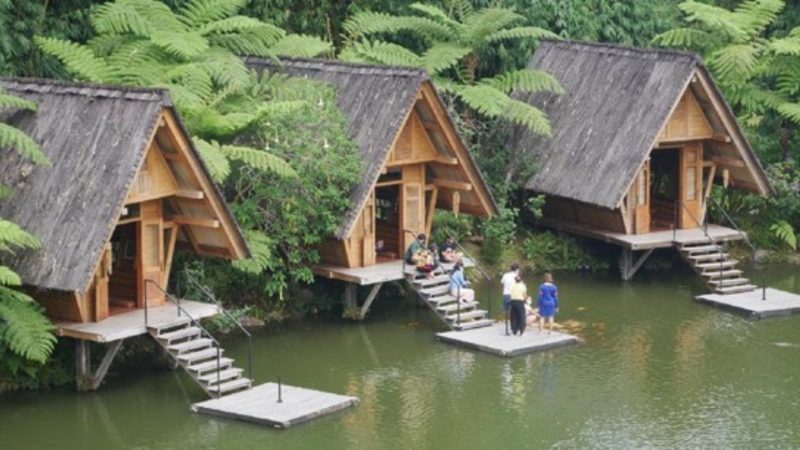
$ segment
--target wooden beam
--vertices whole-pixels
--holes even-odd
[[[228,248],[212,246],[201,244],[197,246],[197,250],[201,253],[209,254],[210,255],[219,256],[225,258],[231,258],[231,252]]]
[[[431,235],[432,224],[435,214],[436,204],[438,197],[438,189],[435,185],[433,191],[432,189],[431,198],[428,207],[425,230],[426,230],[426,237]]]
[[[742,160],[733,158],[718,156],[713,156],[711,159],[713,163],[724,166],[742,168],[746,167],[746,163]]]
[[[381,187],[385,187],[397,185],[401,185],[402,184],[402,180],[392,180],[390,181],[385,181],[376,183],[375,186],[377,188]]]
[[[458,216],[460,209],[460,192],[458,191],[453,191],[452,196],[452,210],[455,216]]]
[[[165,159],[167,159],[175,161],[184,162],[183,159],[180,154],[169,152],[171,153],[166,152],[162,152]]]
[[[205,194],[202,190],[188,189],[178,189],[175,194],[176,197],[186,199],[191,199],[200,200],[205,198]]]
[[[362,320],[364,319],[370,307],[377,295],[384,283],[380,283],[373,285],[364,304],[360,309],[359,314],[359,319]]]
[[[432,162],[436,164],[449,165],[458,165],[459,161],[457,157],[452,157],[440,155],[435,159]]]
[[[440,188],[444,188],[456,190],[471,191],[473,187],[471,183],[452,180],[436,178],[432,180],[432,184]]]
[[[717,142],[730,143],[733,141],[729,135],[720,133],[714,133],[710,139]]]
[[[177,224],[182,225],[197,226],[209,228],[219,228],[220,224],[219,220],[215,219],[202,218],[182,216],[173,216],[171,221]]]
[[[91,361],[89,343],[85,340],[76,340],[76,380],[79,391],[94,391],[101,385],[113,360],[121,347],[123,339],[111,342],[99,366],[95,372],[91,374]]]
[[[627,249],[623,249],[622,254],[622,277],[624,281],[630,280],[653,252],[655,250],[651,248],[643,252],[635,262],[633,262],[633,250]]]

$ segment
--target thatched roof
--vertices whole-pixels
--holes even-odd
[[[537,172],[525,185],[528,189],[611,209],[618,208],[634,177],[648,156],[672,110],[696,73],[709,79],[714,91],[709,94],[718,97],[725,109],[722,113],[735,118],[716,87],[701,58],[693,53],[659,49],[644,49],[600,44],[544,40],[528,66],[549,73],[559,80],[566,93],[560,96],[547,93],[525,94],[515,93],[515,97],[543,109],[552,123],[552,138],[537,136],[522,127],[515,128],[509,144],[536,158]],[[734,125],[732,132],[741,143],[742,157],[752,163],[755,179],[761,186],[768,186],[761,167],[738,126]]]
[[[352,205],[337,233],[337,238],[341,239],[347,236],[374,184],[380,175],[380,170],[407,115],[416,101],[416,95],[423,83],[429,79],[425,71],[421,69],[347,63],[333,60],[317,59],[283,59],[279,62],[255,57],[246,57],[245,61],[247,65],[258,70],[266,69],[270,71],[327,82],[338,89],[338,106],[348,119],[348,133],[359,146],[364,172],[361,182],[351,192]]]
[[[0,120],[23,130],[39,144],[51,162],[52,166],[37,166],[14,152],[5,150],[0,161],[0,183],[14,188],[14,195],[0,203],[0,217],[15,222],[40,239],[42,246],[38,251],[21,251],[12,257],[4,256],[0,260],[17,271],[26,285],[47,289],[84,292],[88,288],[103,247],[110,238],[127,196],[141,165],[163,109],[173,107],[167,90],[147,89],[60,82],[45,80],[0,78],[0,86],[11,93],[36,102],[39,108],[36,112],[13,110],[0,111]],[[204,175],[210,179],[208,172],[198,155]]]

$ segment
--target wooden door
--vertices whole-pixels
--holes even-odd
[[[680,197],[682,204],[680,216],[680,228],[684,229],[699,228],[704,222],[702,215],[702,144],[695,143],[684,146],[681,152],[680,177]]]
[[[167,289],[162,276],[165,260],[163,239],[164,235],[161,206],[161,200],[155,200],[141,203],[141,221],[139,225],[139,252],[138,256],[140,277],[139,282],[139,292],[142,293],[137,305],[142,308],[146,297],[149,306],[155,306],[165,303],[165,298],[161,289]],[[158,288],[151,283],[147,283],[146,279],[155,283],[162,288]]]
[[[424,232],[425,226],[425,187],[424,164],[410,165],[403,168],[402,201],[402,221],[403,247],[404,251],[411,243],[417,234]]]
[[[368,199],[364,208],[362,217],[363,237],[362,256],[363,266],[367,266],[375,264],[376,253],[375,250],[375,241],[376,237],[375,228],[375,194],[373,190]]]
[[[635,234],[642,234],[650,232],[651,217],[650,203],[650,160],[648,159],[639,173],[636,178],[634,188],[635,197],[634,202],[635,206],[634,210]]]

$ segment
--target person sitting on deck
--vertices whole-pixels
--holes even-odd
[[[417,264],[421,258],[421,254],[425,249],[426,236],[422,233],[418,235],[416,240],[411,243],[406,252],[404,256],[405,261],[409,264]]]
[[[462,253],[458,250],[458,246],[456,243],[454,238],[448,236],[446,240],[440,247],[440,261],[447,263],[454,263],[462,259]]]
[[[436,261],[436,256],[438,252],[435,244],[431,244],[429,248],[418,253],[419,257],[416,263],[416,269],[418,272],[425,273],[428,279],[433,277],[432,272],[438,267],[438,263]]]
[[[531,326],[539,319],[538,308],[532,308],[532,302],[530,298],[528,298],[525,303],[526,321],[526,326]]]
[[[475,297],[475,291],[470,287],[470,283],[466,279],[464,274],[463,261],[457,261],[454,266],[453,270],[450,277],[450,293],[462,303],[469,303],[474,301]]]
[[[538,302],[539,312],[539,329],[541,334],[545,320],[548,324],[548,334],[552,333],[554,322],[554,318],[559,309],[558,290],[557,286],[553,282],[553,276],[550,272],[544,274],[544,283],[540,285]]]

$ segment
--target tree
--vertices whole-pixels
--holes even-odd
[[[55,343],[55,338],[52,333],[52,324],[44,315],[40,306],[29,296],[16,288],[21,287],[22,281],[12,268],[0,264],[0,342],[1,366],[14,372],[28,363],[44,363],[49,356]],[[23,132],[5,123],[0,123],[0,153],[14,151],[38,164],[50,164],[37,143]],[[39,241],[16,224],[0,217],[0,252],[12,254],[17,250],[24,249],[32,250],[39,247]],[[0,110],[36,110],[35,103],[9,94],[0,88]],[[9,186],[0,185],[0,201],[13,194],[13,189]],[[13,354],[7,354],[6,348]]]
[[[509,94],[513,91],[531,92],[546,91],[561,93],[562,89],[559,83],[545,72],[528,69],[508,70],[496,72],[489,66],[482,65],[483,58],[509,41],[555,37],[553,33],[538,27],[516,26],[524,18],[511,9],[497,7],[473,9],[468,2],[459,2],[447,11],[432,5],[417,3],[409,5],[415,15],[390,15],[385,13],[364,11],[355,14],[343,24],[347,35],[340,59],[385,64],[423,67],[431,74],[439,88],[454,95],[472,110],[490,118],[500,118],[513,123],[527,126],[535,132],[545,135],[550,135],[550,124],[545,114],[535,107],[512,98]],[[417,45],[405,40],[394,42],[385,39],[395,37],[400,33],[409,33],[416,39]]]

